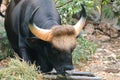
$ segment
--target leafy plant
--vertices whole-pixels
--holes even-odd
[[[94,54],[97,48],[97,45],[95,43],[87,41],[82,35],[78,40],[78,42],[77,40],[78,44],[73,53],[73,61],[75,64],[79,64],[81,62],[79,61],[84,61],[89,60],[89,55]]]
[[[91,7],[92,6],[93,6],[94,1],[88,0],[85,1],[81,0],[54,0],[57,6],[56,6],[60,14],[62,21],[63,24],[75,24],[76,22],[76,21],[72,16],[75,14],[79,14],[80,15],[81,8],[81,4],[85,4],[83,5],[88,8],[85,9],[87,9],[87,13],[90,11]]]
[[[107,5],[103,5],[104,7],[102,9],[102,13],[104,14],[101,14],[105,17],[103,18],[114,18],[115,17],[113,12],[111,8]]]
[[[5,32],[1,32],[0,35],[1,36],[0,43],[0,60],[1,60],[9,56],[13,57],[11,56],[13,56],[13,51],[9,43],[9,42],[6,37],[6,33]]]

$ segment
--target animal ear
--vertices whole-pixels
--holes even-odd
[[[27,38],[27,42],[32,43],[38,43],[39,39],[35,37],[30,37],[32,38]]]

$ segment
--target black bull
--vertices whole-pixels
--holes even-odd
[[[86,19],[86,13],[84,8],[82,5],[81,17],[77,24],[73,26],[71,25],[61,25],[61,20],[59,15],[55,7],[55,5],[53,1],[51,0],[18,0],[16,3],[16,0],[11,0],[6,12],[5,23],[5,27],[9,41],[10,41],[12,47],[17,54],[26,61],[35,62],[37,66],[40,66],[42,72],[50,72],[54,67],[56,71],[61,74],[64,74],[66,70],[70,70],[73,69],[72,60],[72,54],[71,54],[76,45],[76,39],[83,27],[84,27]]]

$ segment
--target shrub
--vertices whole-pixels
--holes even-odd
[[[13,50],[12,50],[8,40],[6,36],[6,33],[5,32],[1,32],[0,35],[0,60],[1,60],[9,56],[12,57],[13,55]]]
[[[82,36],[78,39],[77,43],[78,41],[78,44],[73,53],[73,62],[76,64],[80,64],[80,61],[84,61],[89,60],[89,55],[94,54],[97,48],[97,45],[94,43],[87,40]]]

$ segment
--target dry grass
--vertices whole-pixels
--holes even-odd
[[[42,74],[38,74],[37,69],[35,66],[36,65],[29,65],[25,63],[27,62],[21,61],[18,59],[11,59],[9,63],[8,61],[8,67],[0,69],[0,80],[43,80],[43,75]]]

